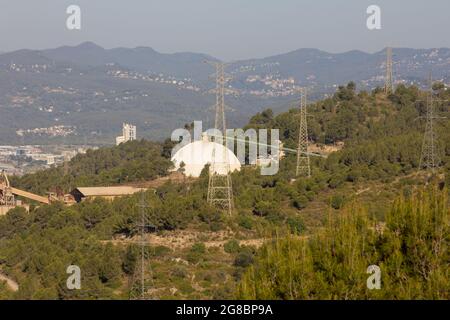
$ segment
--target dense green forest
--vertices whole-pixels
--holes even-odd
[[[181,183],[169,182],[144,196],[150,206],[145,213],[151,227],[146,232],[160,240],[175,234],[200,234],[187,246],[173,247],[172,242],[156,243],[146,252],[152,262],[149,283],[154,289],[153,298],[234,298],[259,298],[268,297],[284,299],[315,298],[448,298],[448,281],[443,280],[448,270],[448,255],[439,255],[417,275],[418,261],[430,256],[438,226],[443,235],[442,248],[448,245],[448,200],[444,191],[422,191],[427,184],[441,190],[450,184],[450,119],[436,120],[441,166],[433,175],[418,173],[424,124],[426,94],[415,87],[400,86],[388,98],[379,90],[357,92],[353,82],[339,88],[332,97],[309,105],[309,132],[312,142],[321,146],[344,144],[342,149],[332,153],[326,158],[312,157],[312,177],[307,179],[295,177],[295,155],[289,154],[281,162],[279,172],[273,176],[262,176],[256,167],[246,166],[232,175],[235,209],[230,218],[206,203],[207,167],[198,180]],[[136,248],[133,242],[140,219],[138,204],[141,194],[109,201],[99,199],[66,207],[61,204],[31,208],[30,213],[18,208],[0,218],[0,270],[21,284],[19,291],[13,294],[0,284],[0,298],[128,298],[130,280],[136,265]],[[90,151],[73,159],[67,166],[54,168],[11,180],[14,186],[42,194],[54,187],[66,191],[75,186],[120,184],[153,179],[168,172],[171,143],[158,144],[146,141],[134,141],[116,147]],[[295,148],[298,134],[298,107],[275,116],[270,109],[255,115],[246,128],[277,128],[286,147]],[[365,291],[366,268],[369,264],[383,264],[383,284],[392,288],[398,284],[400,288],[374,293]],[[70,291],[65,287],[66,265],[79,264],[86,277],[82,290]],[[449,116],[450,91],[436,83],[434,93],[438,102],[436,108],[440,116]],[[266,278],[275,270],[280,270],[280,278]],[[254,285],[260,281],[268,284],[256,292]],[[257,240],[269,240],[260,250]],[[382,225],[383,234],[375,232],[377,223]],[[286,248],[292,251],[282,259],[277,256],[285,253]],[[354,243],[354,251],[348,252],[348,246]],[[418,219],[423,222],[417,230]],[[353,264],[341,263],[349,259]],[[300,281],[304,274],[307,282]]]
[[[350,83],[346,86],[341,86],[333,97],[308,105],[309,118],[308,123],[309,135],[311,140],[320,144],[332,144],[340,141],[345,143],[346,147],[340,152],[333,153],[317,170],[339,171],[347,180],[388,178],[398,174],[405,174],[417,169],[419,164],[422,141],[425,123],[424,119],[426,112],[426,93],[419,90],[415,87],[399,86],[394,93],[387,97],[378,90],[368,93],[364,91],[356,93],[354,84]],[[293,108],[288,112],[274,117],[272,111],[268,110],[255,116],[250,120],[249,127],[262,128],[279,128],[282,139],[287,147],[296,148],[298,133],[298,126],[297,109]],[[438,150],[442,163],[449,165],[450,137],[449,120],[436,121],[436,129],[439,137]],[[440,101],[435,103],[435,109],[440,118],[449,115],[450,94],[449,90],[444,90],[441,85],[436,85],[434,92],[435,99]]]
[[[44,194],[48,191],[58,189],[66,193],[71,191],[74,187],[93,186],[100,186],[115,185],[130,182],[151,180],[157,177],[166,175],[168,170],[172,165],[166,154],[167,152],[163,145],[145,140],[134,141],[114,147],[106,147],[95,150],[88,150],[86,154],[79,154],[71,160],[67,167],[59,166],[32,174],[27,174],[20,178],[12,177],[12,184],[17,187],[34,192]]]
[[[255,264],[248,269],[239,285],[238,298],[245,299],[438,299],[450,299],[449,272],[450,209],[446,191],[431,190],[417,193],[412,197],[397,199],[387,215],[384,223],[371,219],[363,207],[353,203],[343,210],[340,215],[330,215],[323,230],[306,239],[293,236],[280,237],[265,246],[259,253]],[[382,284],[379,290],[369,290],[365,282],[369,276],[365,270],[372,265],[380,267]]]

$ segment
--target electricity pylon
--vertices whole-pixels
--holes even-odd
[[[135,267],[131,281],[130,286],[130,292],[129,290],[131,300],[148,300],[148,287],[146,281],[147,273],[150,273],[150,281],[152,281],[151,272],[151,267],[148,261],[148,243],[145,238],[145,233],[146,229],[151,227],[153,228],[155,227],[148,222],[147,210],[149,207],[145,199],[145,192],[142,192],[140,202],[138,206],[140,209],[141,220],[136,226],[139,231],[139,238],[138,242],[139,248],[139,256],[137,261]]]
[[[296,176],[302,175],[303,176],[310,177],[311,173],[310,164],[310,159],[308,151],[308,139],[307,116],[307,89],[303,87],[301,91],[300,108],[300,122],[298,144],[297,155]]]
[[[230,214],[232,213],[233,203],[232,180],[231,181],[229,158],[227,145],[226,132],[225,104],[224,100],[225,88],[224,63],[217,62],[212,64],[216,67],[216,93],[215,116],[215,129],[221,132],[223,137],[222,141],[217,141],[217,136],[214,140],[212,155],[212,162],[209,169],[209,178],[207,200],[210,204],[225,210]],[[224,148],[218,148],[219,144],[224,146]]]
[[[392,48],[387,46],[386,51],[386,65],[385,86],[385,93],[386,95],[390,94],[394,92],[393,77],[393,69],[392,52]]]
[[[439,166],[440,162],[439,156],[437,152],[437,135],[435,131],[434,124],[434,120],[438,118],[434,114],[434,103],[433,98],[432,77],[430,72],[429,83],[429,91],[427,97],[426,108],[426,123],[425,130],[422,147],[422,151],[421,156],[419,169],[429,169],[434,172],[437,167]]]

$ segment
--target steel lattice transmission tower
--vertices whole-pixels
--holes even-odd
[[[386,65],[385,86],[385,94],[389,94],[394,92],[393,77],[393,67],[392,52],[392,48],[387,46],[386,51]]]
[[[138,242],[139,248],[139,256],[135,266],[132,278],[130,282],[130,300],[148,300],[148,286],[146,280],[147,276],[150,275],[150,281],[152,281],[151,271],[151,267],[148,260],[148,242],[145,237],[146,229],[154,226],[149,223],[147,214],[147,210],[149,207],[145,199],[145,192],[142,192],[140,202],[138,205],[141,217],[140,222],[136,226],[139,233],[139,238]]]
[[[209,178],[207,200],[210,204],[225,210],[230,214],[232,213],[233,205],[233,199],[232,182],[230,172],[229,156],[227,150],[222,148],[219,150],[216,143],[215,143],[212,152],[212,162],[209,169]],[[223,137],[222,141],[216,141],[217,137],[214,138],[214,142],[222,144],[227,148],[226,129],[225,106],[225,86],[224,63],[217,62],[212,64],[216,67],[216,93],[215,116],[215,129],[221,132]]]
[[[433,171],[439,166],[440,162],[439,155],[438,157],[436,142],[437,144],[437,135],[435,131],[434,124],[434,120],[437,118],[434,114],[433,87],[432,89],[432,77],[430,73],[429,82],[429,91],[427,96],[426,109],[426,123],[424,136],[423,140],[421,157],[419,169],[430,169]]]
[[[300,108],[300,116],[299,137],[298,142],[297,155],[296,176],[303,176],[310,177],[311,173],[310,164],[310,159],[308,151],[308,138],[307,115],[307,89],[303,87],[301,91]]]

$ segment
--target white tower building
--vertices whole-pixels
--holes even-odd
[[[123,123],[123,132],[122,136],[120,136],[116,137],[116,145],[118,145],[124,142],[126,142],[136,140],[136,126],[127,123]]]

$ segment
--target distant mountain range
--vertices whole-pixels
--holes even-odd
[[[215,58],[204,54],[186,52],[182,53],[164,54],[147,47],[105,49],[91,42],[86,42],[76,46],[68,46],[44,50],[21,50],[0,54],[0,143],[33,141],[37,142],[58,140],[77,141],[88,139],[94,142],[113,142],[112,137],[119,134],[122,120],[137,123],[139,135],[160,139],[168,136],[173,129],[193,120],[212,122],[214,97],[211,90],[214,86],[212,75],[215,70],[204,61],[219,61]],[[337,86],[354,80],[359,88],[368,89],[383,85],[385,68],[385,50],[371,54],[357,51],[334,54],[314,49],[300,49],[295,51],[265,58],[236,61],[226,66],[229,77],[227,88],[228,119],[231,126],[242,126],[251,115],[268,107],[281,111],[287,109],[297,98],[299,87],[307,85],[310,89],[312,99],[334,92]],[[450,48],[428,49],[393,48],[394,78],[397,83],[425,85],[428,73],[432,70],[434,78],[450,83]],[[49,128],[62,125],[76,127],[75,135],[60,137],[37,136],[32,134],[34,128]],[[31,130],[29,134],[18,136],[16,130]]]

